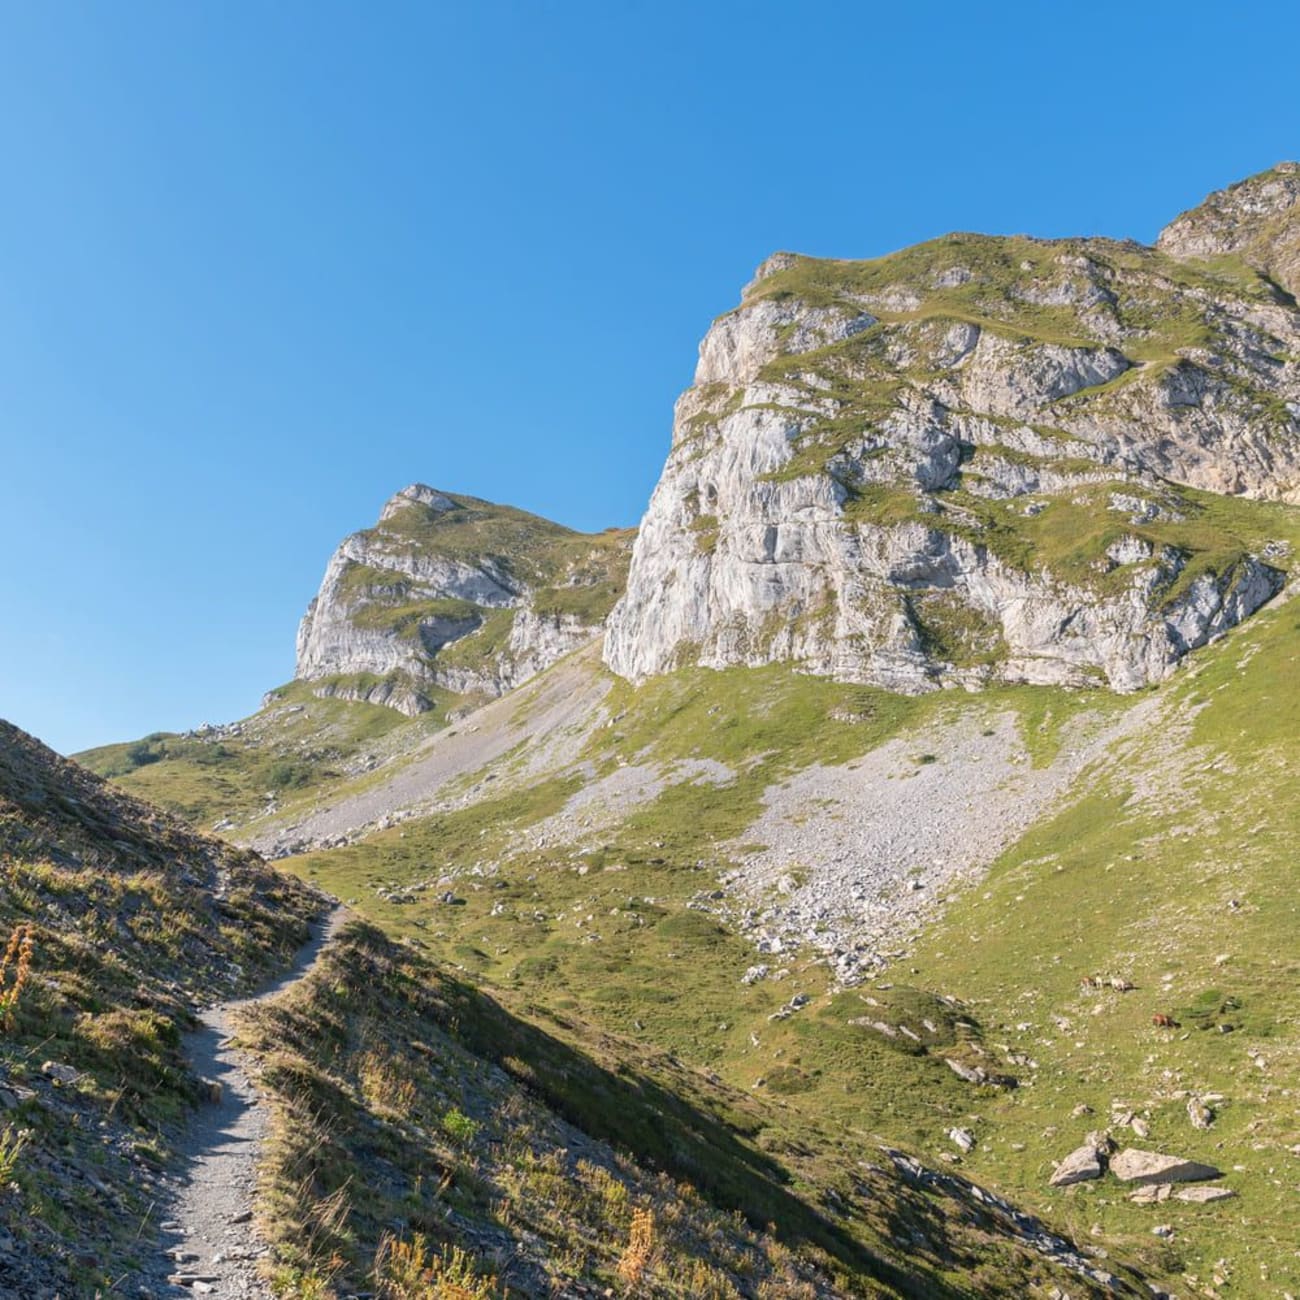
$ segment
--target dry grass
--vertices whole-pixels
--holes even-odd
[[[408,1240],[389,1234],[382,1239],[377,1253],[373,1278],[377,1300],[495,1300],[499,1294],[497,1277],[479,1273],[469,1255],[458,1246],[444,1247],[439,1251],[430,1246],[424,1235],[418,1233]]]
[[[616,1271],[618,1278],[629,1293],[635,1292],[640,1286],[653,1260],[655,1252],[655,1220],[653,1211],[646,1207],[638,1207],[633,1210],[627,1243],[619,1259]]]
[[[16,1129],[13,1125],[7,1125],[0,1133],[0,1192],[12,1182],[16,1172],[20,1156],[32,1137],[29,1129]]]
[[[18,1006],[30,973],[34,950],[34,932],[31,923],[14,925],[0,965],[0,1027],[7,1032],[12,1031]],[[8,983],[12,969],[12,984]]]

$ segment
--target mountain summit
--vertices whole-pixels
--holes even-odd
[[[621,588],[627,561],[627,533],[582,534],[523,511],[465,496],[450,495],[417,482],[397,493],[385,503],[376,526],[345,538],[330,561],[320,588],[298,628],[296,678],[312,682],[317,693],[386,704],[408,714],[426,711],[454,696],[487,699],[519,683],[595,636]]]
[[[1300,172],[1289,163],[1217,195],[1170,225],[1155,248],[1097,238],[1047,240],[955,234],[872,261],[834,261],[780,253],[761,266],[738,307],[719,318],[703,340],[694,383],[677,404],[672,449],[636,542],[626,593],[609,621],[604,654],[613,671],[637,681],[691,661],[715,668],[789,661],[818,674],[910,692],[998,680],[1137,688],[1163,678],[1185,653],[1247,616],[1281,588],[1277,546],[1249,499],[1300,501],[1300,315],[1290,294],[1300,227]]]
[[[1177,258],[1218,258],[1234,256],[1268,276],[1293,296],[1300,295],[1300,163],[1284,162],[1271,169],[1211,195],[1199,206],[1181,215],[1161,232],[1156,247]]]

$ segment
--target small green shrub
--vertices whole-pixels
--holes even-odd
[[[479,1130],[479,1124],[458,1109],[454,1107],[442,1117],[442,1126],[445,1132],[455,1141],[464,1146],[471,1145]]]

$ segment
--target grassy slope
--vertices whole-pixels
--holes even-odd
[[[972,891],[914,954],[919,969],[997,1024],[1000,1040],[1040,1062],[1034,1087],[979,1102],[984,1139],[968,1162],[973,1171],[1039,1206],[1053,1205],[1080,1232],[1097,1223],[1106,1239],[1138,1246],[1154,1223],[1172,1223],[1177,1234],[1168,1246],[1147,1247],[1173,1273],[1188,1271],[1205,1287],[1226,1274],[1241,1294],[1277,1295],[1300,1288],[1294,1229],[1300,1111],[1300,963],[1294,834],[1300,808],[1293,758],[1300,708],[1293,686],[1300,672],[1300,606],[1293,602],[1267,612],[1203,657],[1170,689],[1171,716],[1189,730],[1152,735],[1094,777],[1080,799],[1034,831],[998,864],[983,889]],[[1104,1126],[1115,1100],[1150,1120],[1149,1142],[1115,1131],[1126,1142],[1201,1158],[1226,1169],[1241,1198],[1215,1207],[1130,1205],[1112,1183],[1089,1184],[1065,1194],[1043,1191],[1050,1161],[1075,1146],[1088,1128]],[[1184,1106],[1187,1091],[1224,1094],[1212,1129],[1193,1129]],[[1095,973],[1125,977],[1138,987],[1126,994],[1082,990],[1080,978]],[[1166,1031],[1151,1024],[1153,1014],[1173,1015],[1182,1027]],[[1081,1104],[1095,1113],[1071,1119]]]
[[[306,936],[305,919],[320,908],[316,897],[249,854],[196,835],[171,818],[110,787],[9,725],[0,722],[0,943],[18,926],[31,925],[35,960],[12,1023],[0,1032],[0,1085],[18,1104],[0,1122],[0,1142],[25,1128],[31,1135],[16,1164],[16,1187],[0,1190],[0,1221],[64,1294],[93,1295],[130,1271],[151,1206],[153,1169],[168,1158],[170,1135],[200,1092],[180,1053],[180,1032],[192,1024],[191,1007],[250,986],[286,960]],[[80,1072],[75,1082],[57,1085],[40,1073],[47,1059]],[[0,1249],[0,1292],[27,1294],[7,1272]]]
[[[329,1277],[339,1286],[365,1284],[383,1235],[424,1236],[437,1247],[468,1244],[480,1272],[498,1274],[513,1295],[625,1293],[682,1300],[809,1299],[825,1295],[945,1297],[1020,1294],[1061,1280],[1035,1255],[1005,1240],[1006,1221],[997,1210],[927,1192],[878,1167],[845,1163],[832,1183],[823,1179],[812,1145],[783,1134],[781,1108],[739,1092],[675,1059],[537,1008],[523,1015],[370,927],[355,924],[303,985],[246,1021],[241,1034],[261,1058],[276,1105],[276,1140],[262,1191],[280,1261],[276,1285],[289,1296]],[[634,1286],[619,1278],[635,1206],[653,1212],[655,1248],[647,1271]]]
[[[261,711],[233,726],[213,733],[156,733],[139,741],[102,747],[74,756],[90,770],[202,827],[227,819],[239,827],[272,807],[283,813],[320,798],[371,766],[370,759],[384,760],[400,755],[444,724],[447,709],[464,701],[448,694],[443,709],[411,719],[386,706],[314,696],[311,683],[294,682],[276,690]]]
[[[471,979],[484,980],[520,1019],[585,1048],[596,1026],[708,1070],[747,1093],[765,1075],[770,1101],[761,1141],[765,1152],[796,1154],[800,1195],[820,1200],[829,1187],[846,1196],[858,1161],[879,1162],[878,1141],[918,1144],[933,1133],[936,1111],[957,1123],[966,1098],[949,1071],[929,1072],[918,1097],[918,1079],[897,1066],[897,1050],[859,1028],[826,1024],[808,1038],[801,1020],[772,1024],[766,1018],[797,991],[824,993],[825,969],[802,964],[786,982],[741,987],[739,977],[754,959],[750,946],[689,905],[725,865],[716,844],[743,832],[759,809],[762,792],[782,774],[815,761],[844,761],[915,725],[971,707],[1020,711],[1031,752],[1049,753],[1066,722],[1082,713],[1123,707],[1108,693],[1066,695],[1028,687],[992,691],[974,701],[944,696],[909,698],[771,669],[685,672],[635,690],[620,682],[607,704],[618,723],[598,734],[589,756],[599,772],[636,757],[707,757],[732,765],[739,778],[728,786],[676,785],[611,829],[600,849],[557,860],[554,851],[526,849],[526,828],[562,807],[581,781],[554,779],[389,831],[346,849],[308,855],[291,865],[348,900],[384,928]],[[1008,1263],[991,1247],[978,1293],[997,1294],[993,1279]],[[829,1120],[820,1096],[830,1093],[855,1112],[851,1125]],[[405,902],[390,901],[376,891],[424,884]],[[434,901],[450,888],[456,903]]]
[[[746,301],[793,296],[815,305],[834,305],[867,298],[873,314],[884,320],[966,320],[1005,335],[1073,346],[1096,346],[1096,334],[1086,319],[1090,303],[1047,305],[1033,301],[1033,292],[1044,284],[1069,279],[1075,269],[1063,269],[1059,258],[1088,259],[1105,278],[1120,280],[1129,291],[1118,305],[1119,319],[1129,329],[1147,334],[1141,345],[1125,344],[1134,361],[1168,361],[1182,348],[1207,345],[1214,335],[1199,295],[1274,302],[1277,292],[1256,270],[1232,258],[1193,267],[1148,247],[1099,238],[1042,239],[954,233],[876,259],[853,261],[799,257],[793,265],[759,282]],[[914,309],[891,308],[877,296],[901,289],[911,290],[920,300]],[[955,266],[972,273],[965,283],[939,286],[937,276]]]
[[[1211,1278],[1218,1258],[1242,1260],[1242,1216],[1251,1230],[1250,1276],[1259,1257],[1276,1278],[1289,1274],[1287,1145],[1297,1141],[1295,1105],[1280,1095],[1299,1084],[1294,1035],[1294,908],[1283,828],[1300,813],[1284,760],[1297,720],[1283,684],[1294,677],[1300,628],[1296,605],[1272,609],[1206,652],[1161,692],[1172,718],[1203,704],[1187,737],[1174,724],[1124,751],[1084,782],[1082,800],[1034,829],[888,980],[869,1015],[917,1027],[927,1017],[938,1027],[919,1046],[848,1024],[866,1013],[859,991],[821,999],[804,1015],[771,1025],[766,1018],[796,990],[825,993],[824,970],[798,966],[785,984],[738,985],[753,950],[687,904],[727,865],[716,844],[745,830],[768,783],[811,761],[842,761],[947,710],[1017,708],[1030,746],[1045,756],[1068,719],[1087,709],[1128,707],[1113,696],[1026,689],[908,699],[792,675],[781,670],[682,673],[635,690],[620,683],[609,705],[619,722],[600,733],[590,755],[598,771],[639,756],[718,758],[741,773],[732,786],[676,785],[602,836],[600,849],[567,857],[527,847],[526,827],[559,809],[578,783],[552,780],[300,862],[304,873],[347,895],[388,930],[492,984],[523,1014],[574,1015],[673,1053],[745,1089],[762,1076],[785,1105],[769,1133],[811,1149],[810,1182],[832,1184],[847,1156],[862,1158],[878,1140],[900,1142],[933,1158],[952,1155],[947,1128],[974,1122],[981,1142],[963,1164],[976,1177],[1161,1276]],[[1248,1168],[1231,1180],[1243,1197],[1217,1207],[1131,1206],[1110,1182],[1066,1194],[1046,1190],[1050,1164],[1108,1121],[1111,1100],[1123,1100],[1152,1119],[1151,1145]],[[971,1088],[943,1065],[943,1055],[978,1060],[1029,1083],[1013,1093]],[[1233,1034],[1193,1031],[1193,1010],[1213,994],[1242,1002]],[[1209,1134],[1190,1128],[1179,1089],[1221,1092],[1229,1098]],[[1122,975],[1140,985],[1135,993],[1080,994],[1081,974]],[[374,888],[429,883],[409,902],[386,902]],[[1172,1035],[1151,1027],[1154,1012],[1174,1013],[1188,1027]],[[1135,782],[1159,791],[1140,807],[1125,804]],[[1150,1226],[1178,1219],[1172,1244],[1151,1237]],[[1055,1030],[1053,1015],[1069,1017],[1069,1035]],[[1269,1064],[1258,1068],[1246,1053],[1258,1047]],[[1147,767],[1174,764],[1158,783]],[[449,886],[458,903],[433,902]],[[1013,1053],[1039,1062],[1032,1072]]]

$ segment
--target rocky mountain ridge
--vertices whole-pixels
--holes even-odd
[[[789,660],[807,671],[909,692],[998,680],[1078,685],[1100,679],[1123,691],[1161,680],[1184,654],[1247,616],[1281,589],[1283,554],[1251,500],[1300,501],[1300,313],[1286,285],[1300,219],[1295,165],[1287,164],[1210,199],[1169,226],[1155,248],[1103,239],[1040,240],[956,234],[866,263],[776,255],[761,267],[738,308],[717,319],[702,344],[694,384],[677,403],[672,449],[637,538],[626,593],[609,619],[604,658],[614,672],[637,681],[692,661],[714,668]]]
[[[375,527],[348,536],[337,549],[298,630],[295,679],[312,682],[317,693],[388,705],[410,715],[434,708],[439,693],[489,699],[518,684],[596,635],[622,586],[628,536],[615,530],[588,536],[518,510],[413,484],[394,495],[385,505]]]

